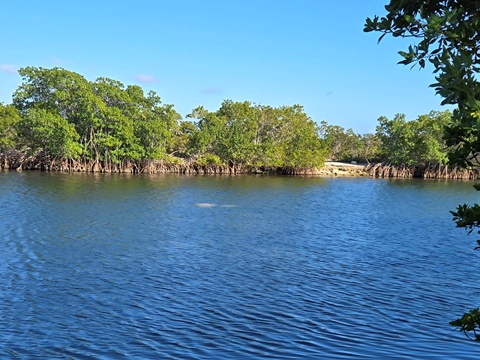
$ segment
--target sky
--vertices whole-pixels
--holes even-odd
[[[396,64],[401,60],[398,51],[407,49],[410,40],[386,37],[377,45],[378,33],[363,33],[365,18],[385,14],[386,0],[168,0],[0,0],[0,102],[11,103],[13,93],[22,81],[16,70],[28,66],[49,68],[60,67],[80,74],[89,80],[105,77],[121,81],[125,85],[139,85],[147,92],[153,89],[165,103],[170,104],[184,117],[200,104],[210,111],[216,111],[224,100],[245,101],[274,107],[300,104],[311,118],[319,123],[324,120],[362,134],[375,131],[379,116],[391,117],[401,112],[410,120],[434,110],[443,111],[448,108],[440,106],[441,99],[429,85],[435,81],[432,69],[420,69]]]

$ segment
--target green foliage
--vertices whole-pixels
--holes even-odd
[[[352,129],[348,130],[322,122],[319,127],[304,111],[300,105],[273,107],[253,104],[247,101],[241,102],[225,100],[217,111],[211,113],[201,106],[193,110],[189,117],[194,121],[180,121],[180,116],[171,105],[162,104],[160,97],[154,92],[145,93],[139,86],[124,86],[121,82],[107,78],[99,78],[92,82],[78,74],[61,68],[50,69],[29,67],[18,70],[24,80],[13,95],[13,105],[0,105],[0,151],[12,148],[29,147],[55,157],[70,157],[83,162],[90,161],[107,165],[119,164],[129,161],[163,160],[173,163],[173,157],[197,159],[200,164],[227,164],[234,167],[239,164],[271,168],[285,167],[300,168],[314,168],[322,166],[327,156],[335,160],[368,162],[379,159],[380,151],[394,162],[414,162],[433,159],[442,163],[443,149],[439,145],[440,124],[446,122],[438,120],[449,117],[442,113],[433,113],[411,122],[384,119],[381,123],[382,130],[376,134],[357,135]],[[392,146],[394,141],[399,147]]]
[[[460,318],[450,322],[450,325],[457,327],[461,331],[471,340],[480,341],[480,334],[477,333],[480,331],[480,308],[476,308],[465,314]]]
[[[424,162],[435,162],[444,165],[448,162],[448,155],[451,150],[444,139],[445,129],[452,124],[452,114],[449,110],[442,112],[433,111],[426,115],[419,116],[415,122],[417,122],[417,131],[419,139],[420,155]]]
[[[284,117],[285,125],[283,138],[285,145],[285,165],[297,168],[317,168],[323,166],[326,155],[326,150],[318,136],[318,128],[314,122],[303,112],[303,108],[298,105],[290,107],[285,107],[281,108]]]
[[[164,158],[164,162],[167,164],[172,165],[180,165],[182,162],[183,161],[179,158],[174,156],[168,155],[167,154]]]
[[[20,112],[22,119],[22,134],[31,146],[45,148],[53,156],[75,156],[85,160],[118,164],[127,160],[155,160],[164,158],[173,145],[173,134],[178,125],[179,115],[171,105],[164,105],[153,91],[145,96],[142,89],[137,86],[124,87],[123,83],[107,78],[99,78],[94,82],[90,82],[80,75],[60,68],[49,69],[28,67],[18,70],[24,81],[14,93],[13,104]],[[52,144],[47,144],[38,137],[38,133],[48,133],[47,128],[38,120],[39,110],[44,110],[49,123],[57,122],[66,133],[66,138],[78,137],[76,141],[81,149],[80,153],[77,146],[67,146],[61,151]],[[70,132],[72,127],[66,127],[65,123],[71,125],[76,132],[74,137]],[[59,135],[51,133],[52,137]]]
[[[287,136],[285,132],[285,128],[288,123],[282,113],[284,112],[285,108],[275,108],[268,106],[257,106],[258,112],[259,112],[256,132],[254,141],[256,150],[256,154],[252,160],[253,165],[259,166],[270,167],[274,168],[283,166],[287,157],[285,145]]]
[[[468,234],[471,234],[475,228],[480,228],[480,205],[476,204],[470,206],[466,204],[458,206],[456,210],[449,212],[453,215],[453,219],[458,227],[464,228],[468,230]],[[480,191],[480,184],[475,184],[474,187],[477,191]],[[475,250],[480,248],[480,240],[477,240],[477,246]],[[480,235],[480,230],[476,232]]]
[[[121,82],[107,78],[99,78],[93,82],[76,73],[59,68],[50,69],[30,67],[18,70],[23,80],[13,96],[13,107],[0,107],[0,130],[5,134],[0,146],[4,147],[24,145],[54,157],[71,157],[83,162],[91,162],[108,166],[133,161],[163,160],[170,164],[176,164],[186,157],[197,160],[199,164],[249,165],[271,167],[291,167],[312,168],[321,166],[325,158],[325,149],[318,136],[317,126],[304,112],[302,107],[297,105],[274,108],[243,102],[224,101],[216,112],[210,112],[202,107],[195,108],[189,116],[197,121],[180,121],[180,116],[171,105],[162,104],[160,97],[154,92],[145,94],[139,86],[124,86]]]
[[[220,163],[233,165],[242,164],[269,167],[285,167],[313,168],[322,166],[325,158],[325,148],[319,139],[317,126],[303,111],[302,107],[298,105],[275,108],[258,105],[254,105],[249,102],[234,102],[227,99],[216,112],[210,112],[202,107],[195,108],[188,117],[198,119],[195,123],[197,130],[192,131],[192,153],[200,160],[202,155],[211,154],[217,156]]]
[[[2,149],[21,144],[55,157],[76,157],[80,160],[108,164],[118,164],[125,161],[158,160],[162,159],[170,163],[180,162],[173,155],[196,158],[200,164],[241,164],[263,166],[318,167],[324,162],[324,150],[318,139],[316,125],[303,111],[300,106],[286,107],[275,109],[243,102],[224,101],[217,112],[210,112],[201,107],[194,109],[190,116],[198,121],[179,122],[180,116],[171,105],[164,105],[154,91],[145,95],[139,86],[125,86],[118,81],[102,77],[91,83],[80,75],[60,68],[49,69],[28,67],[18,70],[23,80],[13,96],[13,107],[0,107],[0,130],[4,135],[0,145]]]
[[[40,150],[49,155],[55,158],[73,158],[79,155],[81,149],[77,141],[79,136],[73,125],[69,123],[63,118],[57,114],[43,109],[30,108],[27,112],[16,125],[17,132],[26,141],[26,145],[30,147],[35,151]]]
[[[456,211],[450,211],[457,226],[468,230],[468,234],[471,234],[476,228],[480,228],[480,205],[476,204],[471,206],[464,204],[457,207]],[[476,308],[465,314],[461,317],[449,323],[456,328],[461,331],[470,339],[476,341],[480,341],[480,312],[478,308]],[[480,249],[480,239],[479,239],[475,248],[475,250]],[[477,191],[480,190],[480,184],[473,185]],[[480,235],[480,230],[476,232]]]
[[[222,163],[220,157],[214,154],[207,153],[200,156],[196,159],[195,163],[200,166],[213,165],[221,165]]]
[[[468,206],[467,204],[457,206],[457,211],[450,211],[454,217],[453,219],[456,223],[458,227],[462,227],[470,229],[470,233],[473,228],[479,226],[480,218],[480,205],[476,204],[472,206]]]
[[[404,59],[399,63],[418,65],[422,68],[428,63],[433,66],[436,82],[431,85],[443,99],[442,104],[457,105],[457,109],[453,112],[452,121],[447,127],[444,137],[447,146],[452,147],[448,159],[454,164],[466,166],[478,166],[480,150],[480,83],[478,77],[480,66],[480,1],[463,0],[414,1],[406,0],[393,0],[385,7],[388,15],[381,17],[366,18],[365,31],[378,31],[382,33],[378,41],[388,34],[398,37],[412,37],[418,39],[418,43],[409,46],[408,51],[399,51],[400,56]],[[472,231],[480,222],[480,208],[477,203],[472,206],[464,205],[458,207],[456,212],[452,212],[457,226],[466,228]],[[480,327],[478,308],[450,323],[467,334],[473,332],[471,339],[480,341],[476,332]]]
[[[220,158],[227,163],[236,164],[249,164],[255,153],[255,145],[254,141],[256,133],[258,120],[258,112],[256,108],[251,105],[248,101],[242,102],[234,102],[230,100],[226,100],[222,104],[216,115],[222,125],[222,130],[217,140],[217,152]]]
[[[11,150],[17,147],[18,142],[18,138],[16,130],[16,126],[20,119],[20,114],[17,109],[10,105],[4,105],[0,102],[0,152]]]
[[[193,146],[194,148],[193,140],[196,136],[198,130],[194,122],[190,121],[181,121],[176,129],[174,130],[172,142],[172,147],[176,150],[174,150],[179,156],[184,158],[190,155],[193,150],[194,152]]]
[[[348,161],[369,162],[378,159],[379,141],[376,135],[370,134],[361,135],[356,133],[351,129],[346,130],[342,127],[337,125],[329,125],[326,121],[322,121],[319,129],[321,138],[327,149],[327,157],[330,159],[340,161]]]
[[[22,83],[13,94],[13,105],[18,108],[24,117],[31,108],[44,109],[51,113],[56,113],[67,121],[75,126],[77,132],[80,136],[79,141],[83,147],[93,146],[94,138],[94,128],[99,125],[100,121],[98,114],[105,106],[99,98],[94,94],[94,90],[91,85],[85,78],[78,74],[59,68],[50,69],[30,67],[26,67],[18,71],[23,81]]]
[[[378,120],[379,124],[376,130],[376,135],[380,142],[379,154],[382,159],[396,165],[414,165],[432,162],[434,163],[445,164],[447,160],[447,148],[445,142],[442,138],[444,127],[450,123],[451,114],[448,110],[444,112],[432,112],[427,115],[421,115],[416,120],[406,121],[404,114],[398,114],[391,120],[385,117],[380,117]]]
[[[364,161],[368,163],[371,161],[375,161],[379,159],[379,153],[380,141],[375,134],[364,134],[360,139],[360,155],[359,160],[363,162]]]
[[[443,163],[442,150],[438,144],[438,125],[433,135],[432,129],[440,122],[430,116],[421,117],[415,122],[389,121],[385,119],[381,124],[382,130],[376,135],[368,134],[363,136],[337,126],[328,125],[324,121],[319,128],[305,113],[300,105],[275,108],[243,102],[224,101],[216,112],[210,112],[202,107],[195,108],[190,116],[198,121],[179,122],[180,116],[171,105],[164,105],[156,93],[150,91],[146,96],[139,86],[125,86],[118,81],[102,77],[91,83],[80,75],[60,68],[49,69],[28,67],[18,71],[24,80],[14,94],[13,106],[3,106],[0,110],[0,129],[4,135],[0,145],[4,149],[21,144],[37,149],[42,149],[52,156],[77,157],[81,160],[117,164],[127,161],[154,160],[165,159],[173,155],[202,159],[201,155],[210,154],[219,158],[218,163],[234,165],[239,164],[269,167],[289,167],[308,168],[321,167],[327,155],[336,160],[365,161],[378,158],[380,148],[394,162],[405,162],[409,163],[433,159]],[[63,138],[47,124],[55,124],[66,132]],[[17,122],[21,119],[19,135],[15,133]],[[49,141],[43,140],[39,133],[49,137]],[[393,140],[399,147],[390,146]]]
[[[399,51],[400,56],[404,59],[399,63],[418,65],[423,68],[428,63],[433,66],[436,82],[431,85],[443,99],[442,104],[455,104],[459,107],[453,112],[452,121],[445,134],[446,145],[453,148],[449,155],[451,162],[459,165],[472,166],[478,164],[478,157],[480,146],[480,85],[477,74],[480,68],[479,46],[480,42],[480,2],[467,0],[416,1],[401,0],[392,0],[386,7],[387,15],[380,18],[376,15],[373,19],[367,18],[364,31],[378,31],[382,33],[379,42],[387,33],[397,37],[411,37],[419,39],[417,45],[410,45],[408,51]]]
[[[224,125],[224,119],[218,117],[217,114],[209,112],[201,106],[193,110],[191,114],[187,115],[187,117],[199,120],[195,124],[198,130],[193,132],[192,144],[192,148],[191,152],[196,155],[199,155],[208,152],[215,151],[218,139],[222,136]]]
[[[404,114],[398,114],[391,120],[381,116],[375,134],[367,134],[363,135],[357,134],[351,129],[346,130],[342,127],[337,125],[330,125],[322,120],[319,130],[319,134],[327,150],[327,157],[333,160],[367,162],[374,160],[387,161],[396,165],[416,165],[430,162],[444,165],[447,161],[447,147],[443,137],[445,126],[450,125],[452,115],[449,111],[441,112],[433,111],[427,115],[421,115],[416,120],[406,121]]]
[[[162,104],[160,97],[155,92],[151,91],[144,97],[140,96],[139,100],[135,100],[137,116],[133,117],[135,121],[135,134],[139,139],[140,143],[145,151],[145,159],[160,159],[166,156],[167,153],[174,153],[175,135],[179,128],[179,121],[181,117],[174,109],[173,105],[167,104]],[[127,91],[132,91],[133,87],[129,87]],[[140,88],[136,88],[138,93]]]

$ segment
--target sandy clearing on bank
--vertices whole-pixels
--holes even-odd
[[[367,164],[355,164],[340,162],[330,161],[326,161],[325,164],[325,166],[339,167],[350,167],[360,169],[366,168]]]

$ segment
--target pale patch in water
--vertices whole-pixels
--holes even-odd
[[[237,207],[237,205],[233,205],[228,204],[224,205],[221,205],[221,207],[226,208],[230,208]]]
[[[206,208],[215,207],[217,205],[210,203],[198,203],[195,205],[199,207]]]

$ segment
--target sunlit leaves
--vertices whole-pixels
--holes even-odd
[[[20,119],[20,114],[17,109],[10,105],[4,105],[0,102],[0,152],[8,151],[9,150],[14,149],[18,141],[16,126]]]
[[[164,158],[173,145],[173,135],[178,125],[179,115],[171,105],[164,105],[153,91],[145,96],[142,89],[135,85],[126,87],[118,81],[102,77],[91,83],[79,74],[59,68],[48,69],[28,67],[18,70],[23,81],[14,94],[14,104],[20,112],[24,124],[30,121],[30,129],[24,126],[22,134],[33,146],[55,153],[59,153],[35,134],[47,132],[48,126],[41,121],[55,122],[70,135],[70,127],[76,131],[77,145],[74,152],[65,152],[65,154],[75,154],[87,160],[99,162],[118,163],[127,160],[154,160]],[[69,124],[68,130],[64,125]]]
[[[81,148],[77,141],[79,136],[72,124],[68,123],[66,119],[57,114],[48,111],[44,109],[31,108],[27,112],[17,124],[16,127],[19,135],[25,139],[30,147],[34,149],[37,148],[56,158],[72,158],[77,157],[80,153]]]
[[[480,116],[480,85],[478,81],[478,73],[480,65],[480,29],[478,25],[480,20],[480,1],[462,0],[420,1],[392,0],[386,7],[388,13],[384,16],[366,20],[364,31],[379,31],[382,39],[387,33],[395,36],[412,37],[416,38],[417,42],[409,46],[408,51],[400,51],[401,64],[418,64],[422,67],[426,66],[427,60],[433,67],[433,71],[436,75],[435,82],[431,85],[443,99],[441,104],[458,105],[458,111],[454,113],[451,131],[446,132],[446,140],[448,145],[457,147],[450,157],[453,162],[458,164],[471,165],[480,148],[477,134],[480,129],[476,121]]]
[[[380,141],[380,155],[382,159],[396,165],[415,165],[429,163],[445,164],[447,160],[447,146],[442,138],[444,131],[444,127],[450,124],[452,114],[448,111],[443,112],[432,112],[427,115],[421,115],[416,120],[406,121],[404,114],[398,114],[391,120],[385,117],[378,118],[379,124],[377,127],[376,135]]]
[[[210,112],[202,107],[195,108],[189,116],[196,119],[197,130],[193,132],[192,147],[192,154],[198,159],[204,159],[207,154],[216,155],[221,163],[233,165],[240,164],[271,168],[273,167],[313,168],[322,166],[325,158],[325,148],[318,137],[316,124],[305,114],[302,107],[297,105],[275,108],[243,102],[234,102],[227,99],[216,112]]]
[[[329,125],[326,121],[322,121],[319,128],[319,135],[326,149],[328,158],[332,160],[343,161],[349,161],[367,162],[378,160],[379,141],[378,137],[373,134],[367,134],[361,135],[354,132],[351,128],[346,130],[342,127],[337,125]]]

